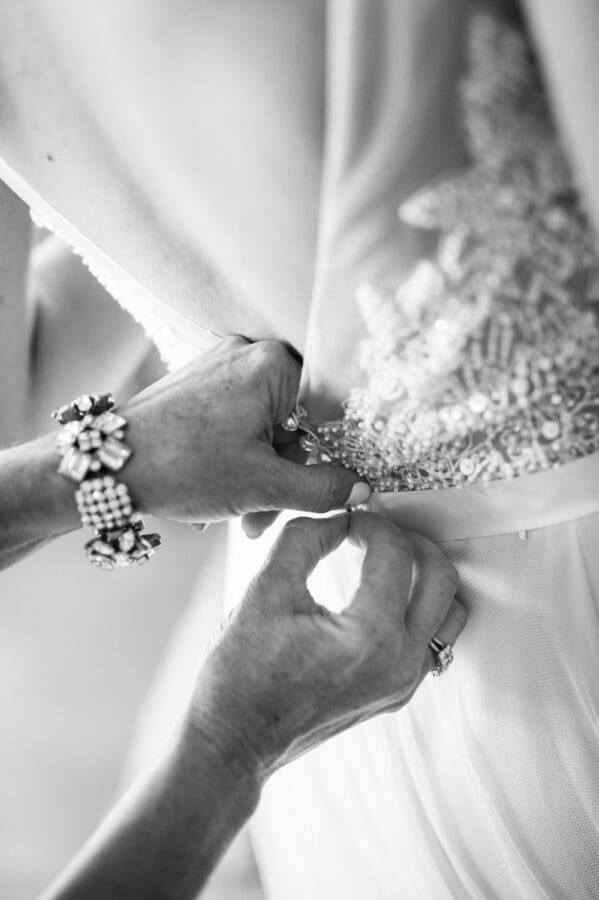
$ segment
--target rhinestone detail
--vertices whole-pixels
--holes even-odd
[[[127,423],[124,418],[108,409],[103,409],[98,415],[94,411],[102,406],[94,403],[92,395],[85,395],[72,404],[66,406],[53,415],[63,426],[56,436],[55,443],[62,457],[58,472],[80,483],[89,473],[99,472],[103,466],[112,471],[118,471],[131,456],[131,449],[122,442]]]
[[[340,463],[356,471],[378,491],[438,489],[513,477],[554,467],[599,450],[599,274],[593,239],[555,130],[532,55],[522,34],[490,14],[479,12],[472,17],[469,44],[469,70],[460,87],[464,126],[472,162],[467,170],[444,176],[421,189],[398,210],[401,219],[414,227],[439,231],[439,244],[434,258],[420,260],[407,280],[387,294],[368,284],[359,288],[356,299],[368,334],[360,347],[360,362],[366,384],[351,391],[342,421],[310,423],[319,443],[312,459]]]
[[[62,459],[57,471],[79,483],[75,498],[82,524],[94,529],[96,535],[83,546],[87,557],[97,567],[108,570],[146,562],[161,544],[161,537],[157,534],[143,534],[144,524],[142,517],[135,509],[127,486],[109,474],[102,474],[102,470],[119,471],[131,455],[131,449],[122,443],[128,420],[114,411],[115,402],[112,395],[85,394],[55,411],[51,416],[63,426],[54,440]]]

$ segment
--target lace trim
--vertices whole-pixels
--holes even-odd
[[[365,386],[351,390],[341,421],[313,423],[315,456],[322,461],[336,460],[366,477],[375,490],[392,491],[441,488],[516,476],[555,466],[599,450],[599,335],[596,313],[599,296],[599,276],[591,231],[576,195],[572,177],[558,141],[536,68],[523,35],[486,12],[472,17],[469,45],[469,71],[460,88],[465,131],[472,161],[468,170],[446,175],[419,191],[398,210],[402,220],[415,227],[440,231],[436,258],[422,261],[392,295],[369,285],[360,287],[356,298],[368,334],[360,348],[360,365],[365,375]]]
[[[31,218],[34,224],[53,233],[73,251],[107,292],[122,306],[142,328],[147,337],[155,344],[162,359],[170,370],[178,368],[195,357],[204,346],[209,346],[213,339],[209,333],[202,333],[197,341],[190,340],[186,333],[193,323],[169,321],[169,317],[174,319],[178,314],[155,298],[124,270],[91,244],[63,219],[61,215],[47,205],[30,207]]]

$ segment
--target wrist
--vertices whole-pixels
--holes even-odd
[[[57,471],[57,457],[56,446],[54,441],[55,435],[49,434],[38,440],[35,450],[38,462],[41,483],[46,486],[47,495],[45,496],[42,488],[42,501],[48,504],[51,514],[53,526],[56,534],[60,534],[79,529],[81,524],[74,496],[73,485]]]
[[[129,488],[137,510],[146,515],[159,515],[163,512],[160,503],[158,494],[160,490],[161,481],[154,469],[156,457],[156,449],[152,447],[152,439],[145,422],[143,402],[136,403],[134,399],[119,409],[127,420],[127,441],[132,450],[132,454],[123,471],[123,477],[126,481]]]
[[[62,426],[54,440],[61,459],[57,472],[77,484],[75,499],[82,524],[93,529],[94,535],[85,545],[84,549],[89,561],[101,568],[109,570],[146,562],[162,542],[159,534],[142,534],[144,522],[130,495],[128,485],[116,476],[131,458],[132,450],[125,441],[125,433],[128,427],[128,420],[115,410],[115,402],[112,394],[83,394],[51,414]]]
[[[0,522],[10,525],[11,534],[18,537],[23,543],[41,541],[78,529],[80,524],[72,487],[66,479],[57,473],[57,459],[54,435],[50,434],[19,447],[5,450],[2,454],[2,477],[10,487],[10,491],[2,492],[3,506]]]
[[[234,778],[211,741],[198,741],[198,734],[183,728],[180,733],[136,782],[80,855],[45,898],[85,898],[103,900],[107,897],[189,898],[198,896],[225,850],[256,809],[260,792],[252,780]]]
[[[201,752],[214,758],[220,777],[223,782],[231,785],[235,784],[244,788],[248,795],[259,794],[266,780],[267,774],[261,755],[253,743],[246,740],[245,736],[227,716],[208,716],[202,711],[195,710],[193,716],[185,725],[183,733],[183,741],[192,753]]]
[[[205,682],[200,687],[201,693],[193,701],[183,729],[184,739],[190,746],[208,752],[218,759],[224,781],[235,782],[259,793],[269,774],[266,756],[262,751],[260,737],[262,729],[248,722],[246,716],[237,715],[235,704],[218,697],[219,692],[214,690]]]
[[[226,794],[235,794],[253,808],[257,805],[265,779],[259,760],[251,753],[247,753],[247,748],[233,729],[224,728],[222,722],[214,719],[200,718],[196,716],[193,721],[187,720],[182,727],[175,757],[184,765],[189,761],[201,759],[205,760],[214,774],[214,779],[223,789]]]

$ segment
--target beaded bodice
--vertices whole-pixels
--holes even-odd
[[[317,443],[315,456],[324,461],[334,460],[356,470],[379,491],[434,489],[511,477],[561,464],[599,449],[599,278],[592,233],[578,199],[570,170],[558,140],[530,48],[518,31],[488,13],[478,12],[471,20],[468,70],[460,86],[460,98],[471,163],[466,170],[448,174],[421,189],[399,208],[399,217],[414,228],[435,230],[440,234],[434,258],[420,260],[407,280],[388,293],[371,284],[359,287],[356,298],[367,334],[359,349],[364,384],[349,393],[343,420],[311,424]]]

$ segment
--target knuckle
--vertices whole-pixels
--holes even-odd
[[[313,521],[309,516],[296,516],[285,524],[283,531],[289,534],[296,534],[294,535],[305,533]]]
[[[254,345],[256,352],[259,356],[261,363],[264,367],[281,367],[288,363],[291,358],[287,350],[283,344],[277,341],[271,340],[265,340]]]
[[[244,337],[238,334],[233,334],[231,335],[227,335],[220,339],[219,343],[220,345],[228,348],[246,346],[251,343]]]
[[[245,354],[251,350],[251,344],[245,339],[238,335],[231,335],[221,338],[211,350],[221,359],[221,363],[229,365],[233,362],[245,356]]]
[[[380,524],[381,532],[387,539],[403,546],[412,553],[412,546],[407,534],[399,525],[392,521],[392,520],[380,517]]]
[[[454,603],[453,612],[456,619],[461,632],[463,630],[467,622],[468,616],[467,611],[465,607],[460,601],[456,600]]]
[[[267,356],[261,343],[257,343],[249,346],[246,350],[246,364],[250,372],[257,376],[268,368],[268,361]]]
[[[449,579],[457,587],[460,581],[459,574],[456,568],[453,564],[444,554],[443,557],[445,568],[445,577]]]
[[[376,539],[378,543],[383,543],[388,547],[390,551],[396,553],[401,552],[408,562],[413,562],[415,559],[414,549],[407,535],[403,532],[401,528],[392,522],[387,522],[382,531],[380,537]]]
[[[279,486],[274,478],[265,478],[261,483],[259,492],[258,503],[259,511],[271,511],[279,509],[281,505],[281,496]]]
[[[337,505],[337,493],[335,484],[333,480],[323,479],[318,485],[317,490],[310,500],[307,501],[307,507],[313,512],[324,512],[329,510]]]
[[[435,578],[435,580],[443,584],[446,583],[454,593],[459,583],[459,577],[456,569],[447,557],[440,551],[428,562],[429,574]]]
[[[246,458],[248,470],[253,472],[253,493],[255,501],[255,511],[269,511],[281,508],[282,494],[279,471],[276,465],[276,460],[262,450],[258,452],[253,451],[246,454]]]
[[[417,553],[422,559],[426,566],[432,566],[447,561],[447,558],[439,546],[431,539],[419,532],[415,531],[410,531],[408,533]]]
[[[300,541],[304,541],[308,533],[310,525],[312,521],[309,517],[296,517],[285,524],[281,532],[278,543],[286,546]]]

